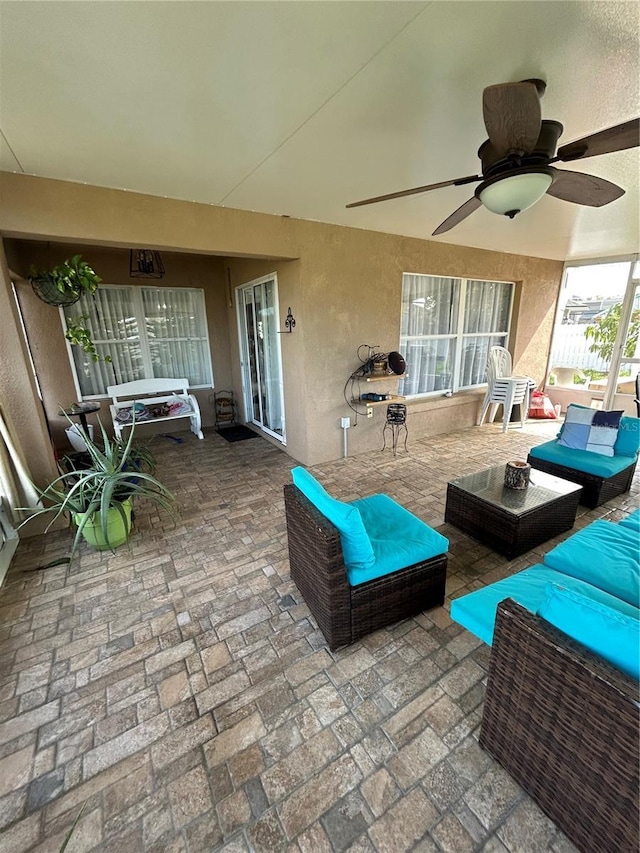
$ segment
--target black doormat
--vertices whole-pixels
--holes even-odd
[[[217,430],[217,433],[229,442],[236,442],[260,437],[258,433],[251,429],[243,425],[237,425]]]

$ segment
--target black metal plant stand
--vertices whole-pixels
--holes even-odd
[[[396,456],[398,441],[400,433],[404,430],[404,450],[408,452],[407,444],[408,436],[408,429],[406,423],[406,405],[395,403],[387,405],[387,412],[386,421],[383,430],[383,445],[382,452],[386,447],[386,433],[388,429],[391,431],[391,436],[393,455]]]

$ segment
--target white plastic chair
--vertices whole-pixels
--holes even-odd
[[[529,407],[530,381],[528,377],[511,376],[512,365],[511,354],[503,347],[495,346],[490,348],[488,358],[486,372],[488,387],[483,404],[479,426],[483,424],[489,410],[489,422],[493,423],[499,405],[503,405],[503,426],[502,431],[506,432],[511,417],[513,405],[520,405],[521,417],[521,426],[524,427]]]
[[[582,369],[570,367],[553,367],[549,374],[555,376],[556,385],[560,387],[582,387],[587,388],[588,382],[588,378]],[[578,385],[574,381],[576,374],[581,381]]]

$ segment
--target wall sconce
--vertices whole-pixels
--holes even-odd
[[[159,252],[154,250],[144,249],[130,249],[130,277],[137,277],[157,279],[161,279],[165,273],[165,269]]]
[[[288,313],[285,319],[285,325],[287,332],[282,331],[278,332],[280,334],[291,333],[294,326],[296,326],[296,322],[291,312],[290,306],[288,309]]]

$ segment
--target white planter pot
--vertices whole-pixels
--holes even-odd
[[[84,433],[82,429],[77,423],[65,429],[65,433],[75,452],[86,452],[87,448],[84,438]],[[89,424],[88,427],[90,441],[93,441],[93,425]]]

